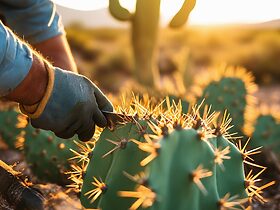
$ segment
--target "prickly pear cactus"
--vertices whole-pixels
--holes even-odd
[[[183,128],[179,123],[175,129],[166,135],[159,139],[154,139],[155,142],[159,141],[160,146],[158,150],[157,157],[153,160],[148,168],[149,173],[146,186],[152,191],[149,193],[150,203],[145,200],[142,204],[143,207],[149,205],[151,209],[176,209],[180,210],[185,209],[187,205],[189,209],[216,209],[219,198],[217,191],[217,186],[214,171],[215,171],[214,152],[209,144],[200,138],[205,138],[201,132],[192,128]],[[120,195],[126,197],[131,197],[130,193],[126,191],[121,191]],[[138,205],[135,201],[133,209]],[[143,194],[142,199],[146,197]],[[201,151],[196,153],[193,151]]]
[[[133,198],[128,201],[125,198],[121,199],[117,194],[120,189],[124,186],[129,189],[133,190],[135,186],[135,182],[127,180],[126,170],[133,173],[140,173],[144,168],[138,163],[146,157],[146,153],[139,151],[137,146],[133,141],[145,141],[143,136],[147,133],[151,133],[148,123],[152,123],[156,114],[157,113],[151,113],[144,106],[140,104],[139,99],[134,98],[128,109],[123,109],[119,108],[119,112],[125,113],[129,116],[123,120],[127,123],[117,125],[113,128],[103,130],[92,152],[88,152],[92,155],[85,155],[90,158],[86,162],[87,168],[81,171],[87,171],[83,175],[78,177],[83,179],[83,183],[81,187],[81,201],[84,207],[89,208],[95,208],[110,209],[114,206],[119,209],[127,209],[133,202]],[[77,167],[75,167],[70,178],[79,185],[80,183],[77,179]],[[141,102],[146,103],[146,99],[142,98]],[[93,185],[96,185],[96,189],[92,189]],[[107,192],[107,186],[111,186],[109,190]]]
[[[64,184],[69,183],[67,177],[64,173],[70,169],[70,163],[67,159],[71,158],[73,153],[69,150],[72,149],[77,150],[78,148],[75,142],[74,143],[75,138],[67,139],[68,140],[58,138],[51,132],[38,129],[35,129],[29,125],[28,125],[22,133],[18,137],[18,146],[23,150],[27,162],[30,166],[33,173],[41,180],[60,184]]]
[[[196,104],[200,104],[204,99],[204,104],[212,106],[213,110],[223,112],[227,110],[230,114],[233,120],[233,125],[232,132],[236,132],[240,135],[243,135],[243,127],[245,123],[246,115],[250,115],[250,111],[255,103],[255,99],[252,94],[256,91],[257,87],[253,81],[254,79],[251,73],[247,72],[245,69],[238,67],[237,68],[231,67],[223,67],[223,66],[205,73],[207,75],[199,75],[196,80],[193,90],[195,97]]]
[[[244,163],[250,164],[251,156],[254,152],[246,151],[245,146],[239,147],[230,142],[228,138],[233,138],[228,132],[230,119],[223,117],[221,123],[215,123],[219,115],[205,110],[201,116],[199,108],[194,107],[192,113],[182,114],[181,105],[173,104],[166,112],[159,108],[160,112],[147,111],[144,107],[140,109],[144,116],[134,111],[137,105],[133,105],[133,109],[134,117],[129,117],[127,123],[118,126],[112,131],[105,129],[101,134],[94,149],[80,159],[84,161],[84,168],[77,167],[71,174],[72,179],[77,186],[81,188],[80,193],[82,203],[86,208],[111,209],[121,210],[128,209],[140,209],[163,210],[173,209],[180,210],[190,209],[195,210],[208,209],[212,210],[225,209],[243,209],[246,202],[251,200],[256,194],[262,200],[261,194],[264,188],[274,183],[270,183],[260,188],[255,185],[258,175],[252,177],[252,172],[245,176]],[[257,170],[263,171],[264,167],[256,166]],[[157,113],[151,120],[151,113]]]
[[[138,143],[140,149],[149,146],[155,149],[153,144],[157,145],[155,158],[146,168],[147,173],[145,185],[139,183],[134,191],[122,191],[118,194],[123,197],[133,197],[138,199],[129,209],[136,209],[140,207],[156,210],[178,209],[182,210],[187,208],[196,210],[203,209],[226,209],[230,207],[237,209],[242,209],[244,204],[249,198],[245,184],[245,178],[242,155],[236,147],[227,140],[226,136],[222,136],[222,130],[215,129],[215,132],[219,133],[219,137],[215,135],[209,126],[210,120],[214,115],[202,119],[197,115],[198,111],[194,111],[197,113],[187,116],[175,117],[164,122],[164,126],[170,128],[162,136],[157,133],[146,137],[146,143]],[[238,157],[226,164],[227,160],[234,156]],[[233,176],[230,174],[234,169],[238,176]],[[162,130],[156,126],[151,130]],[[226,192],[221,186],[224,186],[227,190]],[[227,179],[226,186],[223,180]],[[219,143],[219,149],[215,148]],[[223,170],[219,169],[223,164]],[[230,150],[227,145],[231,145]],[[150,156],[154,153],[150,151]]]
[[[238,199],[240,199],[248,197],[248,194],[247,194],[244,186],[246,181],[244,169],[244,162],[250,164],[247,160],[252,153],[248,152],[247,156],[243,153],[246,148],[246,144],[243,148],[240,141],[237,147],[231,140],[235,140],[233,135],[227,132],[232,127],[230,126],[231,120],[230,115],[225,112],[223,115],[218,115],[217,119],[214,126],[214,133],[213,133],[215,137],[210,139],[210,141],[214,147],[215,158],[214,161],[216,164],[216,169],[217,187],[219,195],[221,198],[229,195],[234,196],[238,195]],[[231,175],[234,174],[234,177]]]
[[[263,147],[264,150],[271,151],[275,153],[278,158],[280,157],[280,141],[279,143],[280,135],[280,113],[276,110],[271,107],[264,106],[260,106],[260,108],[259,109],[255,109],[254,113],[253,118],[249,119],[248,123],[245,130],[247,135],[250,136],[251,140],[249,145],[254,148],[255,147]]]
[[[0,133],[1,137],[9,147],[9,148],[14,149],[16,148],[17,137],[23,129],[27,124],[28,122],[26,117],[18,112],[16,108],[11,107],[11,108],[3,110],[0,111]]]
[[[120,199],[117,195],[118,191],[123,187],[133,190],[136,184],[132,181],[127,181],[124,172],[127,171],[134,173],[140,173],[144,169],[138,164],[145,156],[145,152],[139,152],[137,146],[133,143],[134,139],[138,139],[141,141],[145,141],[143,136],[146,132],[146,127],[148,127],[146,121],[137,121],[134,123],[129,123],[125,125],[117,126],[113,132],[107,129],[103,131],[93,151],[93,154],[84,177],[84,181],[81,193],[81,201],[84,207],[88,208],[92,208],[92,203],[94,200],[94,207],[104,209],[110,209],[114,206],[118,206],[119,209],[127,209],[134,199],[128,201],[125,199]],[[98,181],[106,183],[103,187],[104,193],[108,187],[106,186],[111,186],[105,194],[95,201],[96,191],[92,189],[91,183],[94,182],[98,183]]]

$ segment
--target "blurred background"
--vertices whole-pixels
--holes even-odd
[[[187,0],[187,6],[184,0],[114,0],[53,0],[65,26],[68,40],[80,73],[88,77],[103,90],[116,106],[119,102],[119,96],[125,91],[134,91],[145,98],[143,93],[147,92],[161,99],[167,95],[176,99],[183,99],[183,104],[189,107],[188,100],[197,79],[204,81],[204,73],[210,69],[225,64],[244,67],[252,72],[259,87],[256,93],[258,104],[270,106],[277,109],[278,114],[274,123],[267,123],[266,118],[259,127],[254,128],[259,135],[264,147],[265,155],[270,154],[269,158],[260,157],[255,163],[264,162],[268,169],[264,176],[262,184],[276,179],[277,183],[263,194],[268,200],[268,204],[255,203],[253,210],[280,210],[280,148],[279,143],[280,111],[280,0],[197,0],[194,7],[195,0]],[[9,148],[19,147],[13,142],[24,144],[24,138],[18,124],[18,113],[10,110],[10,106],[0,109],[2,124],[0,131],[0,159],[12,165],[19,160],[18,169],[25,168],[25,172],[37,182],[36,177],[32,177],[32,171],[22,154]],[[60,186],[48,184],[45,190],[47,195],[58,198],[59,202],[48,202],[52,209],[77,209],[81,209],[79,200],[76,195],[72,195],[74,202],[61,193],[66,190]],[[5,140],[3,133],[8,133],[6,138],[11,145],[6,145],[1,139]],[[59,154],[70,154],[67,146],[63,153],[59,149]],[[56,166],[60,166],[52,156],[50,162]],[[244,93],[239,91],[234,91],[237,98]],[[48,158],[43,149],[39,156]],[[255,109],[251,109],[254,116],[259,117]],[[233,109],[237,109],[240,114],[240,108],[234,103]],[[40,165],[46,175],[45,164]],[[42,141],[48,133],[42,132]],[[51,136],[53,142],[60,140],[55,137]],[[63,196],[53,196],[54,191]],[[217,90],[217,100],[221,93]],[[275,154],[269,152],[275,148]],[[25,117],[22,121],[28,124]],[[251,139],[257,139],[258,135]]]
[[[160,26],[155,49],[156,55],[156,64],[162,76],[171,76],[178,73],[182,76],[186,88],[191,86],[193,76],[213,65],[224,63],[242,66],[253,72],[257,82],[261,87],[259,94],[264,94],[268,91],[273,100],[280,103],[279,95],[280,67],[280,1],[276,0],[237,0],[233,1],[217,0],[210,1],[198,0],[186,24],[176,28],[168,27],[168,24],[182,6],[184,0],[162,0],[160,11]],[[131,26],[130,21],[119,21],[110,14],[107,1],[73,0],[56,0],[58,10],[66,27],[67,35],[69,41],[79,68],[80,72],[91,78],[95,82],[104,90],[110,92],[118,92],[125,81],[132,80],[134,67],[133,58],[133,52],[130,35]],[[135,0],[121,0],[121,5],[132,13],[135,12]]]

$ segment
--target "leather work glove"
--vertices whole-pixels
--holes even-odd
[[[31,118],[31,123],[33,127],[53,131],[58,137],[66,139],[78,134],[79,139],[83,141],[90,140],[94,133],[96,125],[100,127],[105,127],[107,124],[107,120],[101,111],[113,111],[113,107],[110,102],[97,86],[84,76],[60,69],[47,64],[46,63],[46,68],[48,71],[49,78],[46,92],[42,100],[37,104],[30,106],[20,105],[21,111],[26,114]]]

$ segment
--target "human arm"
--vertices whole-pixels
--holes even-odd
[[[73,72],[78,72],[77,67],[72,54],[65,34],[62,34],[41,42],[33,45],[36,50],[37,50],[55,66],[59,67],[63,69],[66,69]]]
[[[52,66],[26,44],[18,39],[11,31],[0,23],[0,44],[1,48],[0,57],[0,96],[5,96],[9,99],[20,103],[22,111],[30,117],[32,125],[35,127],[53,131],[58,136],[64,138],[69,138],[76,134],[78,134],[80,140],[88,140],[93,136],[95,125],[102,127],[106,126],[107,121],[101,111],[105,110],[112,111],[113,107],[104,94],[90,81],[86,77],[57,68]]]

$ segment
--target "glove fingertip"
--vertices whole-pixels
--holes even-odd
[[[80,133],[78,133],[78,137],[80,141],[86,142],[91,140],[94,134],[95,130],[95,129],[91,130],[90,130],[86,132]]]
[[[107,121],[104,115],[102,113],[102,115],[98,121],[95,121],[96,125],[99,127],[103,128],[107,126]]]
[[[30,122],[30,123],[32,127],[37,129],[40,128],[32,119]]]
[[[105,104],[107,105],[102,108],[102,111],[107,111],[112,112],[114,109],[112,104],[110,103],[112,102],[108,102],[109,103]]]
[[[88,142],[90,139],[91,141],[91,139],[93,136],[93,134],[89,135],[82,135],[84,134],[80,135],[78,133],[78,137],[80,141],[84,142]]]

